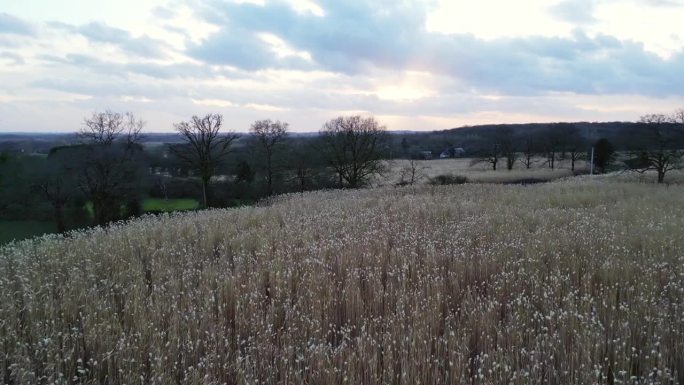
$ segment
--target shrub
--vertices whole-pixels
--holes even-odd
[[[430,184],[435,185],[449,185],[464,184],[468,182],[467,177],[459,175],[443,174],[434,177],[430,179]]]

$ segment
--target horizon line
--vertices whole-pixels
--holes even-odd
[[[403,133],[423,133],[438,132],[470,128],[507,125],[512,126],[529,125],[552,124],[566,123],[573,124],[584,123],[595,124],[618,123],[639,123],[636,121],[623,120],[601,121],[585,121],[554,121],[538,122],[516,123],[492,123],[469,125],[440,129],[428,130],[395,130],[387,129],[386,132]],[[26,135],[30,134],[51,135],[61,135],[78,134],[78,131],[0,131],[0,135]],[[153,131],[147,132],[143,131],[143,135],[160,135],[179,134],[175,131]],[[316,134],[320,132],[318,129],[317,131],[289,131],[288,134]],[[240,134],[250,134],[250,131],[231,131],[229,132]]]

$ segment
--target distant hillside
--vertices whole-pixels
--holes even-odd
[[[590,140],[596,140],[600,138],[606,138],[618,146],[622,147],[629,145],[632,141],[629,136],[638,135],[642,135],[646,132],[646,128],[642,123],[628,122],[557,122],[553,123],[502,124],[470,126],[445,130],[443,132],[459,135],[469,135],[476,134],[485,135],[501,129],[511,129],[517,136],[534,136],[543,134],[550,131],[562,131],[572,127],[576,128],[583,138]]]
[[[541,148],[550,140],[556,140],[560,142],[576,141],[580,147],[590,148],[592,143],[601,138],[606,138],[619,150],[627,150],[639,148],[649,137],[649,127],[641,123],[629,122],[559,122],[555,123],[499,124],[468,126],[443,130],[394,136],[393,149],[399,153],[406,153],[413,154],[418,151],[432,151],[435,157],[445,149],[452,147],[463,147],[466,151],[466,156],[488,151],[497,140],[497,135],[504,131],[508,131],[519,148],[529,141]],[[684,135],[677,140],[684,148]]]

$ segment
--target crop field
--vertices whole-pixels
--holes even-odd
[[[0,382],[8,384],[621,384],[684,384],[684,185],[663,186],[617,180],[581,178],[527,186],[491,184],[475,184],[319,192],[280,196],[261,206],[150,216],[65,237],[49,236],[0,248]]]

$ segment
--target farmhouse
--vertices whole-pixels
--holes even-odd
[[[425,160],[429,160],[433,159],[433,155],[432,151],[425,150],[427,151],[421,151],[419,152],[419,156],[420,158]]]
[[[448,148],[443,151],[439,154],[441,159],[450,158],[460,158],[464,156],[465,156],[465,150],[461,147],[455,147],[451,148]]]

